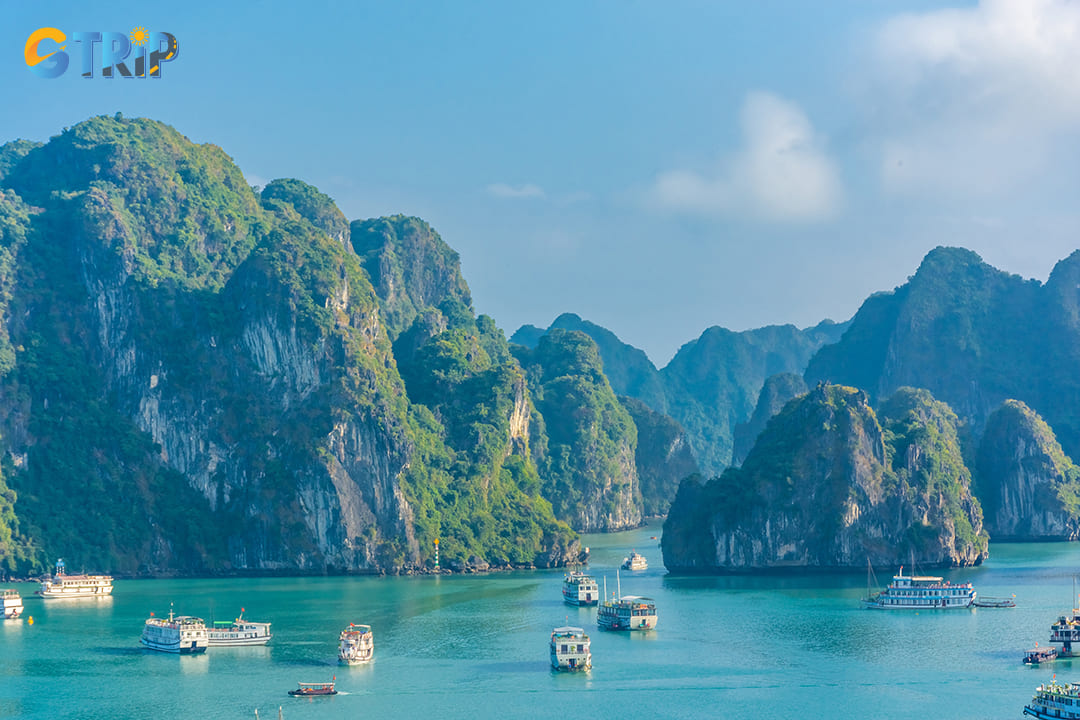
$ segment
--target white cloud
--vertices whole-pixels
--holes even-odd
[[[535,184],[524,184],[516,187],[503,183],[495,183],[487,186],[486,190],[490,194],[496,197],[503,198],[544,198],[545,194],[544,190]]]
[[[720,161],[712,173],[701,173],[689,170],[672,170],[659,175],[649,193],[655,204],[664,209],[707,215],[743,215],[763,220],[785,222],[801,222],[821,220],[834,215],[839,208],[842,192],[837,172],[805,114],[796,104],[769,93],[755,91],[745,99],[741,113],[743,145],[732,158]]]
[[[1080,137],[1080,3],[1057,0],[985,0],[975,7],[896,16],[885,23],[874,38],[877,61],[871,71],[864,104],[877,110],[873,122],[884,134],[876,141],[884,186],[890,190],[915,194],[927,192],[960,195],[997,193],[1025,184],[1055,158],[1057,145]]]

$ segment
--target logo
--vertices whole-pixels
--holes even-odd
[[[128,33],[108,32],[73,32],[69,40],[74,45],[70,51],[79,58],[82,78],[95,78],[95,69],[100,70],[101,77],[110,78],[118,76],[126,78],[161,78],[162,64],[177,59],[179,47],[176,37],[168,32],[148,32],[142,27],[136,27]],[[31,33],[27,40],[24,51],[25,61],[31,71],[43,78],[58,78],[68,69],[71,59],[67,50],[68,36],[58,28],[42,27]]]

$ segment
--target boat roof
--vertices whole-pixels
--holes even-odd
[[[342,632],[348,632],[352,631],[357,632],[371,632],[371,627],[368,625],[350,623],[349,626]]]
[[[553,634],[573,634],[584,635],[584,629],[579,627],[564,626],[553,629]]]

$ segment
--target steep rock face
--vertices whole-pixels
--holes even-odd
[[[963,465],[952,412],[923,391],[902,391],[885,404],[880,425],[863,392],[842,386],[820,385],[808,394],[791,401],[768,424],[741,468],[729,468],[722,476],[703,484],[698,478],[683,482],[665,524],[663,540],[664,563],[671,572],[746,572],[785,568],[859,568],[869,562],[885,566],[901,564],[911,555],[924,567],[976,564],[986,557],[987,537],[982,528],[981,509],[970,491],[970,477]]]
[[[351,242],[379,296],[388,334],[392,341],[412,325],[417,316],[426,308],[439,308],[444,315],[452,316],[458,313],[471,314],[471,295],[460,270],[460,258],[426,222],[418,218],[397,215],[391,217],[352,222]]]
[[[1021,402],[1009,399],[989,416],[978,450],[978,494],[984,510],[988,532],[996,540],[1074,540],[1080,537],[1080,471],[1064,453],[1049,426],[1033,411]]]
[[[801,376],[793,373],[781,373],[767,378],[758,397],[757,405],[749,421],[735,425],[734,436],[732,465],[740,465],[753,446],[758,436],[772,416],[776,415],[791,399],[808,392],[809,388]]]
[[[580,532],[611,531],[635,527],[642,522],[642,504],[635,461],[637,433],[631,416],[619,403],[604,374],[596,345],[586,334],[576,331],[555,330],[545,335],[533,351],[517,344],[513,350],[527,373],[537,408],[546,428],[546,442],[538,443],[535,454],[544,484],[544,495],[551,500],[556,515]]]
[[[568,312],[558,317],[547,331],[530,326],[521,327],[511,340],[527,347],[535,347],[541,336],[555,329],[578,330],[588,335],[597,343],[603,363],[604,372],[616,393],[644,401],[652,410],[669,415],[685,429],[694,455],[705,472],[718,473],[732,461],[734,426],[750,419],[756,400],[766,378],[777,373],[802,373],[810,357],[820,348],[839,339],[848,325],[829,321],[801,330],[791,326],[771,326],[738,333],[716,326],[708,329],[697,339],[684,345],[668,365],[658,372],[643,351],[622,342],[608,330]]]
[[[446,446],[447,454],[430,456],[424,461],[435,467],[451,467],[456,478],[447,478],[446,492],[418,492],[417,503],[425,509],[416,516],[421,543],[429,546],[438,538],[443,557],[471,558],[500,565],[564,564],[576,560],[579,543],[567,526],[558,523],[541,496],[542,485],[529,447],[534,409],[522,368],[511,354],[505,336],[489,316],[475,316],[456,253],[429,226],[416,218],[396,217],[352,223],[352,242],[376,288],[380,307],[394,341],[392,350],[412,404],[430,410],[432,428]],[[452,507],[437,508],[449,499]]]
[[[38,570],[47,557],[63,555],[75,564],[126,574],[198,573],[246,570],[381,572],[424,567],[433,555],[432,538],[443,537],[447,559],[485,553],[504,563],[559,564],[577,556],[576,539],[535,493],[540,482],[501,453],[527,434],[523,373],[477,389],[491,403],[477,408],[518,422],[494,444],[504,462],[493,474],[471,474],[457,451],[445,445],[447,430],[420,406],[411,406],[397,368],[375,291],[344,233],[343,218],[326,196],[298,181],[274,181],[258,198],[220,148],[194,145],[170,128],[152,121],[94,118],[37,147],[9,149],[0,194],[0,288],[9,304],[0,308],[14,363],[0,370],[0,430],[11,465],[19,532],[39,543],[22,571]],[[478,420],[464,429],[491,435]]]
[[[635,461],[643,504],[643,513],[647,516],[661,516],[666,514],[682,480],[700,471],[690,449],[689,441],[683,428],[672,418],[652,410],[643,401],[621,396],[618,401],[629,411],[636,427],[638,440],[635,455]]]
[[[952,407],[978,437],[989,414],[1007,399],[1018,399],[1039,413],[1053,427],[1067,454],[1080,452],[1080,382],[1074,370],[1080,359],[1080,321],[1077,314],[1080,255],[1075,253],[1058,264],[1045,285],[994,269],[970,251],[958,248],[937,248],[928,254],[910,281],[892,292],[871,296],[855,316],[850,329],[837,344],[819,350],[804,373],[808,382],[831,381],[866,387],[874,397],[886,397],[902,386],[924,387]]]
[[[522,327],[510,338],[511,342],[535,348],[543,334],[556,329],[580,331],[589,336],[597,345],[603,364],[604,373],[615,393],[640,400],[657,412],[665,413],[667,404],[664,384],[659,372],[644,351],[623,342],[612,332],[573,313],[564,313],[555,319],[546,331],[529,326]]]
[[[825,321],[816,326],[801,330],[791,325],[766,327],[737,333],[720,327],[708,328],[698,339],[683,346],[662,372],[668,397],[668,413],[682,424],[690,437],[694,453],[706,473],[718,473],[732,461],[734,427],[751,417],[757,398],[766,378],[779,373],[802,373],[815,350],[839,339],[847,325]]]

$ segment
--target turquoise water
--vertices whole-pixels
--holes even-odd
[[[574,608],[561,603],[561,572],[545,571],[468,576],[401,578],[295,578],[116,581],[113,599],[50,602],[29,598],[36,586],[19,584],[27,609],[21,621],[0,621],[0,718],[253,718],[256,708],[264,720],[275,718],[280,705],[285,718],[515,718],[540,717],[609,718],[1018,718],[1035,685],[1052,677],[1080,681],[1080,659],[1031,669],[1020,664],[1024,651],[1048,639],[1050,623],[1071,606],[1073,575],[1080,571],[1080,544],[992,545],[990,560],[980,568],[944,573],[955,581],[972,581],[981,595],[1016,595],[1017,608],[894,613],[861,609],[867,579],[861,576],[674,578],[664,574],[655,526],[627,533],[585,538],[592,547],[591,571],[614,592],[616,566],[632,548],[646,555],[651,569],[622,576],[622,593],[654,596],[659,610],[659,629],[649,634],[600,633],[595,626],[595,609]],[[142,650],[137,641],[148,613],[167,614],[171,601],[178,612],[227,621],[244,606],[246,618],[273,623],[274,640],[263,648],[212,649],[202,656],[181,657]],[[594,669],[587,675],[556,674],[549,671],[548,640],[551,628],[570,622],[591,634]],[[342,667],[336,664],[337,634],[349,622],[371,624],[375,633],[376,659],[370,666]],[[298,699],[285,695],[299,681],[324,682],[336,676],[339,696]]]

